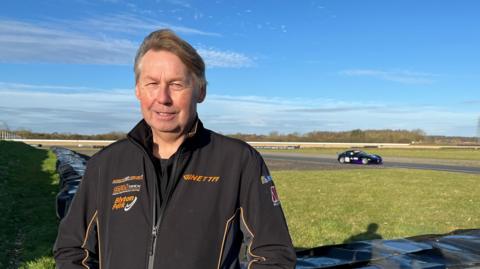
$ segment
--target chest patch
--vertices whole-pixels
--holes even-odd
[[[138,175],[134,176],[127,176],[122,178],[118,178],[112,179],[112,184],[119,184],[131,181],[142,181],[144,177],[142,176],[144,175]]]
[[[120,178],[116,178],[112,179],[112,196],[116,196],[122,194],[140,192],[142,184],[144,177],[143,175],[139,175],[135,176],[128,176]]]
[[[203,182],[212,183],[216,183],[220,180],[220,176],[207,176],[192,174],[184,174],[183,176],[183,180],[187,181],[196,182]]]
[[[141,188],[141,185],[139,184],[131,184],[127,183],[127,184],[118,185],[113,188],[112,195],[116,195],[125,193],[130,192],[139,192]]]
[[[137,196],[129,195],[131,196],[122,196],[115,198],[114,203],[112,207],[112,210],[117,210],[122,209],[125,211],[129,211],[137,201]]]

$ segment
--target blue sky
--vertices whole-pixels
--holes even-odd
[[[141,117],[138,104],[133,94],[134,84],[132,65],[136,49],[147,34],[159,28],[171,28],[195,47],[206,61],[207,67],[208,92],[206,101],[199,105],[199,115],[207,127],[222,133],[266,133],[277,131],[281,133],[362,129],[421,129],[432,135],[475,136],[480,112],[480,1],[414,1],[346,0],[324,1],[184,1],[180,0],[136,1],[121,0],[21,1],[2,1],[0,12],[0,120],[12,129],[24,128],[40,132],[103,133],[113,131],[128,131]]]

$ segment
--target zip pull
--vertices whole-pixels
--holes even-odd
[[[157,235],[158,229],[155,225],[152,230],[152,236],[150,248],[150,256],[153,256],[154,252],[154,247]]]

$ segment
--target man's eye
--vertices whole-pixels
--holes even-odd
[[[169,84],[170,88],[174,90],[180,90],[184,88],[185,87],[182,83],[178,82],[173,82]]]
[[[147,88],[154,88],[158,86],[158,83],[154,82],[148,82],[150,83],[146,83],[145,86]]]

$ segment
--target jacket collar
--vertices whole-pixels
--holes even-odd
[[[143,118],[127,135],[128,139],[141,146],[149,155],[153,156],[153,137],[151,128]],[[195,145],[199,146],[204,143],[196,143],[196,141],[202,141],[201,137],[203,136],[205,130],[201,121],[197,117],[192,127],[188,133],[187,132],[186,138],[182,145],[185,145],[186,148],[190,148]]]

